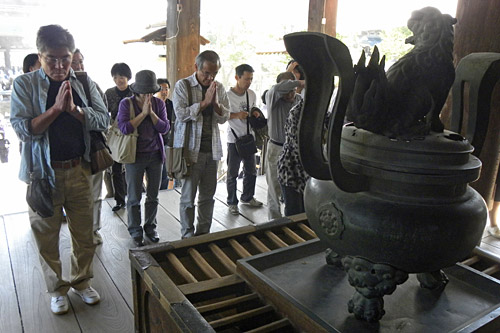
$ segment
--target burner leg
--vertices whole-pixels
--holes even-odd
[[[357,290],[348,304],[348,308],[349,312],[354,314],[357,319],[363,320],[369,322],[377,322],[382,318],[385,313],[383,307],[384,305],[383,296],[392,294],[398,284],[404,283],[408,278],[408,273],[398,270],[390,265],[373,263],[365,259],[355,257],[347,256],[342,259],[343,268],[348,273],[348,282]]]

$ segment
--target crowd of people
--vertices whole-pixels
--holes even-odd
[[[221,65],[220,55],[210,50],[201,52],[195,59],[193,74],[176,82],[170,100],[170,82],[149,70],[137,71],[133,84],[128,85],[133,73],[126,63],[115,63],[110,72],[116,86],[103,91],[85,72],[83,53],[77,49],[72,35],[58,24],[39,28],[36,41],[38,54],[28,54],[23,65],[24,73],[13,82],[11,109],[11,124],[21,142],[20,179],[29,184],[34,177],[49,179],[54,213],[51,217],[42,217],[30,207],[28,213],[32,230],[37,244],[48,292],[51,296],[51,310],[55,315],[69,312],[67,294],[70,290],[81,297],[86,304],[92,305],[100,301],[100,295],[91,285],[93,259],[96,247],[103,242],[100,233],[101,188],[104,181],[108,198],[114,197],[115,205],[111,211],[127,210],[128,231],[136,247],[143,246],[145,238],[154,244],[161,239],[157,231],[158,190],[181,186],[179,209],[181,238],[187,238],[209,233],[213,216],[218,166],[224,156],[219,125],[227,125],[227,202],[229,213],[239,215],[239,203],[258,209],[264,205],[254,197],[256,182],[256,153],[242,155],[238,147],[238,139],[247,135],[257,136],[254,123],[265,121],[264,114],[257,106],[257,95],[251,88],[254,70],[249,64],[236,66],[234,85],[227,90],[216,78]],[[309,177],[301,165],[298,150],[298,124],[301,115],[305,90],[304,74],[297,62],[292,60],[283,72],[277,75],[276,83],[262,94],[268,117],[265,170],[268,187],[267,206],[269,220],[304,212],[304,188]],[[90,131],[106,132],[111,125],[117,126],[123,135],[137,133],[135,161],[131,163],[113,163],[109,170],[92,174],[90,167]],[[191,162],[188,174],[182,179],[169,179],[167,171],[167,147],[184,148]],[[71,239],[70,279],[63,279],[59,249],[59,234],[63,221],[67,221]],[[243,191],[238,199],[237,180],[242,164],[243,168]],[[494,219],[490,231],[497,238],[498,228]],[[141,203],[143,195],[145,213],[141,214]]]
[[[48,292],[51,296],[51,310],[55,315],[68,312],[67,292],[71,291],[80,296],[87,305],[100,302],[100,295],[91,285],[92,263],[96,247],[103,242],[100,232],[101,191],[105,183],[106,197],[116,199],[112,211],[127,210],[128,231],[136,247],[143,246],[146,239],[155,244],[161,239],[157,231],[158,192],[162,189],[181,187],[181,197],[179,206],[181,238],[188,238],[210,232],[214,207],[218,167],[223,155],[220,126],[227,126],[227,203],[230,214],[239,215],[238,203],[258,208],[264,205],[254,197],[257,173],[255,153],[241,156],[236,144],[240,136],[255,135],[253,123],[268,123],[270,140],[266,159],[269,187],[275,189],[267,204],[274,209],[271,218],[281,217],[280,201],[285,201],[285,213],[298,213],[297,199],[288,192],[296,186],[286,180],[292,177],[289,163],[284,168],[283,176],[278,177],[279,151],[296,154],[296,144],[285,134],[285,123],[290,111],[296,109],[302,98],[295,90],[305,88],[297,62],[291,62],[286,70],[278,76],[277,84],[270,88],[263,100],[267,106],[268,120],[257,106],[257,94],[250,89],[254,70],[248,63],[235,67],[235,84],[228,89],[215,79],[221,66],[219,55],[212,50],[201,52],[195,59],[193,74],[176,82],[172,94],[170,82],[149,70],[138,71],[131,85],[132,71],[126,63],[115,63],[110,72],[116,86],[103,91],[85,72],[83,52],[77,48],[70,32],[58,25],[47,25],[39,29],[36,41],[38,52],[24,57],[23,74],[14,80],[11,103],[11,123],[20,141],[21,162],[20,179],[29,184],[33,178],[46,178],[50,186],[54,214],[48,217],[29,207],[30,224],[37,244]],[[113,124],[125,135],[137,133],[135,160],[132,164],[115,162],[108,170],[92,174],[90,167],[91,131],[106,133]],[[189,173],[181,179],[171,179],[168,175],[167,147],[187,149],[190,160]],[[72,246],[69,279],[63,279],[59,249],[59,233],[63,222],[68,223]],[[237,180],[242,165],[243,193],[237,197]],[[141,203],[143,195],[145,213],[141,214]],[[301,194],[300,185],[295,188]]]

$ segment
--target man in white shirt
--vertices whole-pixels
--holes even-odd
[[[256,207],[262,206],[262,202],[258,201],[254,197],[256,178],[256,167],[255,154],[241,157],[236,148],[236,139],[250,133],[255,136],[253,131],[248,122],[248,118],[252,109],[256,103],[256,95],[253,91],[249,89],[253,79],[253,68],[247,64],[243,64],[236,67],[236,85],[230,88],[227,93],[230,103],[230,117],[228,123],[227,137],[228,147],[228,152],[227,165],[228,165],[226,186],[228,194],[227,203],[231,214],[235,215],[239,215],[237,193],[237,179],[241,162],[243,162],[243,168],[244,172],[243,181],[243,192],[240,199],[241,203]],[[259,118],[260,112],[254,111],[254,116]]]

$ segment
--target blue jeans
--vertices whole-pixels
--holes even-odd
[[[227,174],[227,179],[226,183],[228,195],[227,200],[227,205],[237,205],[238,201],[236,193],[237,191],[237,179],[241,161],[243,161],[243,168],[244,172],[243,181],[243,192],[240,199],[247,202],[253,198],[255,192],[256,176],[256,169],[255,154],[245,157],[241,157],[237,152],[235,143],[228,143],[228,154],[227,163],[228,167]]]
[[[284,210],[285,216],[289,216],[299,214],[305,212],[303,197],[303,194],[298,191],[293,187],[281,185],[281,190],[283,194],[285,204],[285,208]]]
[[[162,164],[162,172],[160,185],[160,189],[163,190],[168,188],[169,179],[168,174],[166,168],[166,162]]]
[[[190,175],[183,180],[182,192],[180,202],[180,212],[181,238],[188,238],[197,235],[209,233],[212,220],[214,205],[214,196],[216,191],[217,181],[217,170],[219,161],[213,160],[212,153],[204,153],[200,152],[198,156],[197,162],[192,164],[190,168]],[[198,191],[198,224],[196,227],[196,234],[194,229],[195,209],[194,200]]]
[[[161,154],[159,151],[152,153],[137,153],[135,163],[125,164],[126,172],[125,174],[127,182],[127,195],[128,231],[132,237],[138,237],[143,235],[143,230],[141,226],[141,210],[142,186],[144,173],[146,173],[147,182],[146,193],[144,232],[149,233],[156,229],[157,222],[156,219],[158,204],[158,194],[161,180],[162,164]]]

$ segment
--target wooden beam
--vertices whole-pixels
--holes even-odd
[[[335,38],[336,34],[336,26],[337,16],[338,0],[310,0],[309,3],[308,26],[308,31],[313,32],[321,32],[329,35]],[[323,23],[323,18],[325,20]]]
[[[500,6],[498,6],[498,0],[484,0],[480,1],[468,0],[458,0],[456,17],[458,22],[455,26],[454,49],[454,63],[456,67],[461,59],[471,53],[480,52],[493,52],[500,53],[500,40],[497,35],[500,30]],[[482,164],[481,174],[479,179],[475,182],[471,184],[483,197],[488,204],[491,205],[495,181],[497,175],[500,145],[500,137],[498,134],[500,131],[500,85],[498,82],[493,91],[491,102],[490,116],[488,130],[480,157]],[[441,118],[445,126],[449,124],[451,109],[450,97],[448,100],[441,114]],[[465,119],[468,119],[467,110],[465,108],[464,113]]]
[[[338,0],[325,0],[324,15],[326,21],[324,25],[324,33],[333,37],[336,37],[336,30],[337,16]]]
[[[200,0],[167,0],[167,31],[166,35],[167,47],[167,77],[173,86],[179,79],[185,78],[194,72],[194,61],[200,50]]]
[[[308,31],[311,32],[322,32],[321,29],[321,22],[323,17],[325,0],[309,0],[309,4],[308,25]]]

